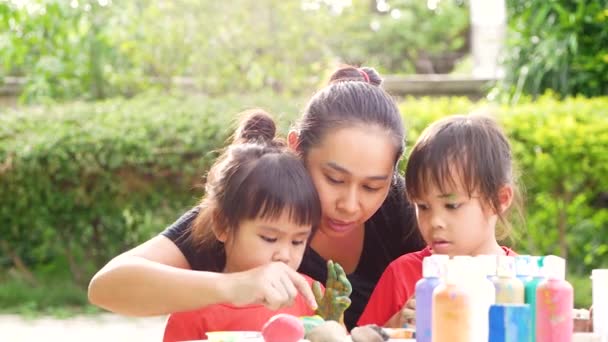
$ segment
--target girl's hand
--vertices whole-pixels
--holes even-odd
[[[401,310],[396,313],[386,322],[385,327],[394,328],[402,328],[406,327],[415,326],[416,322],[415,317],[416,304],[416,300],[413,295],[406,303]]]
[[[287,264],[280,262],[274,262],[269,264],[263,265],[247,271],[227,274],[227,284],[226,288],[228,301],[234,305],[239,306],[243,306],[253,304],[262,304],[272,310],[276,310],[282,308],[292,306],[299,292],[314,311],[317,307],[316,302],[310,286],[304,277],[291,268]]]

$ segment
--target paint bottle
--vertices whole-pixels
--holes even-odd
[[[472,292],[473,315],[474,319],[473,330],[473,341],[488,341],[489,331],[489,318],[488,314],[491,305],[495,304],[495,288],[492,281],[487,276],[489,271],[484,269],[483,265],[484,263],[483,258],[472,257],[468,256],[455,256],[454,260],[461,263],[467,270],[467,285]]]
[[[608,342],[608,269],[594,269],[591,276],[592,282],[592,292],[593,314],[593,324],[594,332],[601,337],[602,342]]]
[[[527,342],[532,334],[530,327],[530,307],[526,304],[495,304],[490,307],[489,314],[489,342]]]
[[[566,268],[566,264],[565,259],[551,255],[544,258],[542,271],[545,278],[538,286],[536,294],[537,298],[536,309],[536,341],[541,342],[571,342],[573,334],[573,287],[565,280]]]
[[[466,267],[456,260],[452,259],[447,262],[445,281],[437,286],[433,292],[432,311],[432,342],[472,342],[474,335],[473,327],[474,321],[472,297],[472,293],[466,279],[468,275]]]
[[[416,341],[421,342],[432,342],[432,308],[433,292],[438,285],[442,283],[449,256],[445,255],[432,255],[423,259],[423,278],[416,283],[415,291],[416,301]]]
[[[496,304],[524,304],[524,286],[520,279],[516,278],[515,259],[511,256],[499,255],[497,258],[497,276],[494,280],[494,284],[496,289]]]
[[[530,336],[530,342],[536,342],[536,306],[537,300],[536,293],[538,284],[544,279],[541,270],[543,263],[544,257],[536,256],[527,256],[521,259],[517,256],[516,259],[516,267],[518,273],[529,273],[529,276],[524,283],[524,295],[525,303],[530,306],[530,326],[532,333]]]

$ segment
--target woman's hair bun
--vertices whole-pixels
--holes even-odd
[[[334,83],[348,81],[359,81],[369,83],[376,86],[380,86],[382,84],[382,80],[378,72],[374,69],[370,67],[362,67],[358,68],[350,65],[347,65],[342,67],[337,70],[331,75],[329,83]]]

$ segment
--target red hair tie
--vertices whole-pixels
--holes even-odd
[[[365,81],[365,82],[370,83],[370,80],[368,74],[363,70],[359,68],[356,70],[364,77]]]

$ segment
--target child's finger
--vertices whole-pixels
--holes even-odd
[[[288,276],[284,276],[280,279],[283,287],[288,297],[288,301],[285,306],[292,306],[297,296],[298,292],[296,288],[291,280]]]
[[[286,298],[286,293],[285,295],[281,293],[282,290],[272,284],[268,284],[268,286],[265,290],[264,299],[264,305],[272,310],[277,310],[282,307],[284,303]]]
[[[406,304],[406,308],[411,309],[415,311],[416,307],[416,301],[415,297],[413,297],[409,299]]]
[[[312,309],[317,309],[317,303],[315,299],[315,295],[312,290],[310,286],[304,277],[295,271],[290,269],[289,268],[288,274],[291,280],[298,291],[301,294]]]
[[[402,322],[410,324],[415,324],[415,310],[414,310],[406,308],[401,311],[402,321]]]

